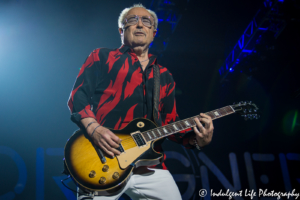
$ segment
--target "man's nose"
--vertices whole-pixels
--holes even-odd
[[[137,27],[143,27],[142,19],[140,17],[138,18]]]

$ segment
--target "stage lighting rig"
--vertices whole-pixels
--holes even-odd
[[[265,0],[262,7],[258,10],[253,19],[247,27],[235,46],[226,59],[224,63],[219,70],[219,73],[221,77],[221,83],[222,83],[230,78],[226,77],[231,73],[242,72],[252,70],[246,67],[251,65],[244,64],[250,61],[250,55],[256,54],[260,54],[262,51],[274,49],[274,41],[280,34],[284,30],[286,23],[282,16],[283,16],[281,9],[282,3],[283,5],[283,0]],[[249,57],[248,60],[244,58]]]
[[[152,44],[150,46],[152,51],[156,52],[160,58],[163,54],[163,53],[166,49],[170,40],[172,33],[174,32],[177,25],[181,18],[184,11],[186,10],[189,0],[152,0],[151,2],[150,9],[156,12],[159,21],[156,38]]]

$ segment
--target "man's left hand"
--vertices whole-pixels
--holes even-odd
[[[194,127],[194,131],[196,134],[196,138],[197,142],[200,147],[203,147],[210,143],[212,139],[214,127],[213,124],[211,117],[205,114],[201,113],[200,114],[200,120],[197,118],[194,119],[196,123],[197,127]],[[193,145],[195,145],[193,139],[191,139],[190,142]],[[201,124],[204,123],[204,126]],[[193,138],[195,137],[190,137]]]

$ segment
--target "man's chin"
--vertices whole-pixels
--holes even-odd
[[[133,47],[141,46],[142,47],[147,46],[147,43],[144,41],[135,41],[132,43]]]

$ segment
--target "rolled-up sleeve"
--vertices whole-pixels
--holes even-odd
[[[100,64],[99,51],[101,49],[96,49],[89,55],[84,63],[81,68],[75,82],[71,93],[68,102],[68,106],[70,110],[71,114],[71,120],[75,123],[81,128],[81,122],[80,124],[81,119],[90,117],[96,119],[95,115],[91,109],[91,103],[92,97],[95,91],[97,82]]]

